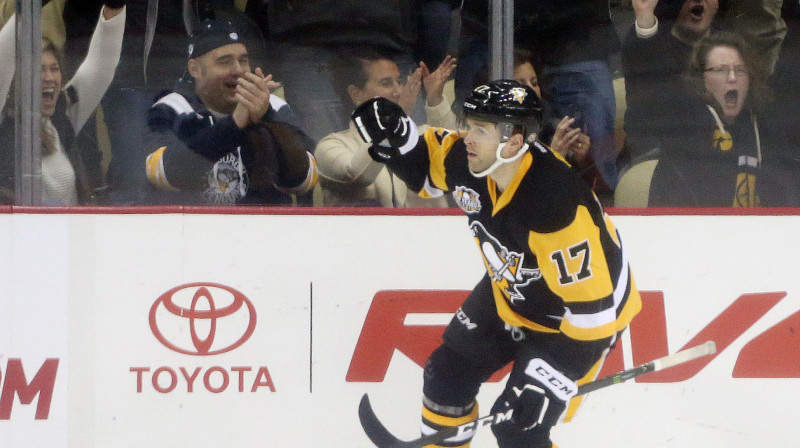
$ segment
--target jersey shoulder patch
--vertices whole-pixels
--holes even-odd
[[[479,193],[473,189],[465,186],[456,186],[456,187],[452,194],[457,205],[468,214],[479,213],[482,207]]]

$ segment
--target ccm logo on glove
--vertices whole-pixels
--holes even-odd
[[[526,374],[545,386],[557,397],[562,401],[566,401],[576,395],[578,389],[575,383],[560,372],[541,359],[537,358],[530,361],[525,371]]]

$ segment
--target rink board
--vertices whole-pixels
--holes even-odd
[[[362,393],[369,393],[378,416],[401,438],[417,437],[423,361],[437,343],[444,325],[484,270],[463,216],[337,216],[170,214],[58,214],[12,213],[0,215],[0,356],[0,445],[14,448],[231,447],[371,447],[359,425],[355,411]],[[576,418],[553,431],[560,448],[591,446],[622,448],[690,446],[740,448],[795,445],[800,411],[800,280],[798,265],[800,216],[674,216],[614,216],[629,253],[637,284],[644,293],[645,308],[606,366],[607,374],[708,339],[716,340],[721,351],[715,356],[662,375],[618,385],[589,394]],[[479,398],[485,414],[502,386],[502,374],[482,388]],[[478,432],[472,447],[495,447],[490,431]]]

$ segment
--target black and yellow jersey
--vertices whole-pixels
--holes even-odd
[[[470,228],[479,247],[493,287],[494,298],[499,315],[508,324],[538,332],[554,333],[558,332],[577,340],[597,340],[611,337],[625,328],[641,308],[641,299],[635,286],[619,234],[592,191],[560,156],[538,142],[531,145],[510,185],[501,194],[491,177],[477,178],[470,173],[467,163],[466,145],[456,133],[440,128],[426,130],[413,150],[390,161],[387,165],[424,197],[449,192],[467,215]]]

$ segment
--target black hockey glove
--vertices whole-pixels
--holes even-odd
[[[547,427],[552,427],[557,423],[566,409],[568,402],[577,392],[577,385],[562,373],[540,358],[535,358],[529,362],[522,377],[521,384],[509,385],[504,392],[503,397],[505,406],[514,410],[511,420],[520,428],[527,431],[540,425]]]
[[[379,162],[387,162],[399,154],[405,154],[415,146],[419,138],[419,134],[416,125],[406,114],[401,107],[389,100],[381,97],[376,97],[365,102],[356,108],[352,115],[352,119],[362,139],[367,143],[373,144],[369,149],[370,157]]]
[[[110,8],[114,9],[121,8],[126,5],[126,0],[103,0],[104,5],[108,6]]]

